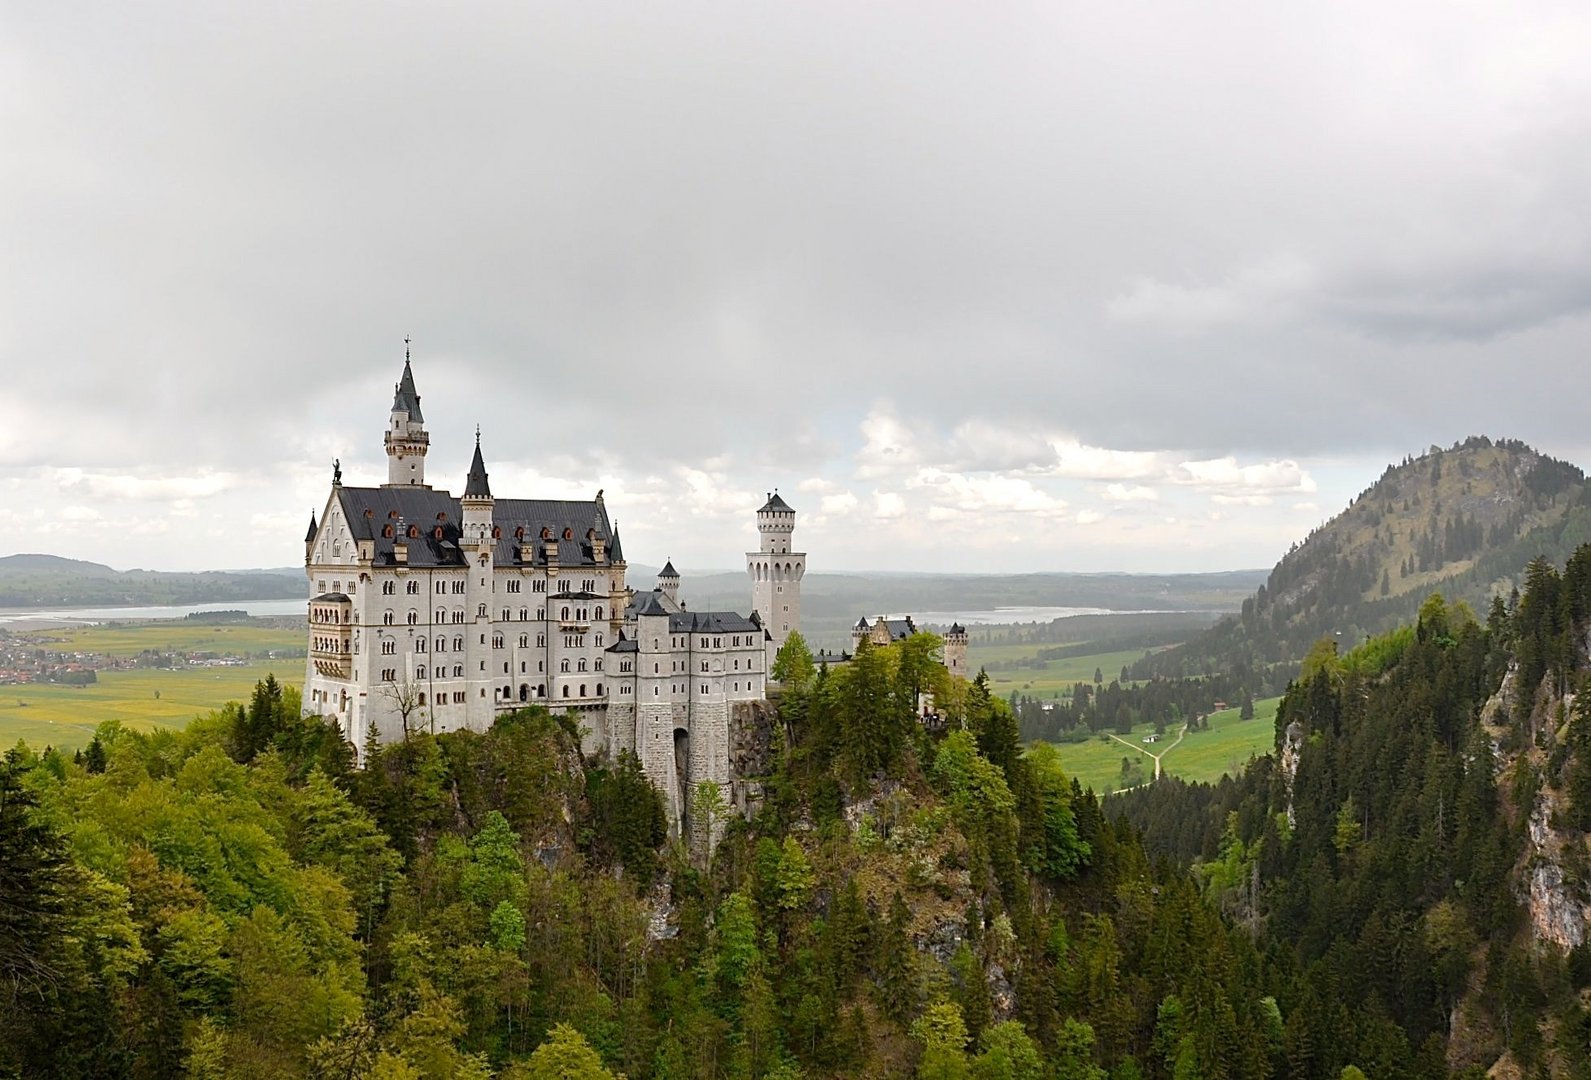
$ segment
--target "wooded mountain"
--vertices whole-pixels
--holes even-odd
[[[64,606],[172,605],[291,598],[303,595],[303,578],[266,571],[166,572],[140,570],[118,571],[106,565],[44,554],[19,554],[0,558],[0,607],[29,608]]]
[[[1394,464],[1342,512],[1294,546],[1237,614],[1179,647],[1145,659],[1133,667],[1133,677],[1229,672],[1280,691],[1314,641],[1328,636],[1349,650],[1364,638],[1413,621],[1423,600],[1434,590],[1483,611],[1494,593],[1507,594],[1522,581],[1526,565],[1539,555],[1561,564],[1581,544],[1591,540],[1591,506],[1584,472],[1572,464],[1546,456],[1520,442],[1480,436]]]

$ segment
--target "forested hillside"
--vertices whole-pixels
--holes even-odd
[[[1545,559],[1531,563],[1518,602],[1491,604],[1484,624],[1463,607],[1428,598],[1415,624],[1380,637],[1341,657],[1325,642],[1312,652],[1277,713],[1278,753],[1214,787],[1165,781],[1111,800],[1112,812],[1144,829],[1151,849],[1195,867],[1206,898],[1253,932],[1256,950],[1287,955],[1300,966],[1312,1007],[1301,1013],[1312,1052],[1334,1056],[1346,1041],[1368,1075],[1403,1075],[1397,1054],[1367,1048],[1361,1026],[1340,1002],[1391,1021],[1420,1053],[1455,1070],[1492,1068],[1499,1077],[1591,1077],[1591,942],[1591,668],[1591,547],[1582,547],[1560,575]]]
[[[1323,636],[1338,640],[1346,650],[1373,634],[1413,621],[1424,598],[1435,589],[1483,610],[1491,595],[1521,585],[1525,565],[1541,555],[1560,564],[1581,544],[1591,540],[1591,510],[1584,473],[1576,466],[1541,455],[1522,443],[1476,437],[1444,450],[1436,448],[1391,467],[1345,510],[1292,548],[1239,612],[1179,648],[1148,657],[1134,667],[1132,675],[1228,673],[1279,694],[1312,644]]]
[[[768,747],[761,809],[749,822],[731,814],[715,853],[666,840],[661,804],[634,761],[582,761],[570,723],[534,709],[504,718],[488,733],[457,732],[369,750],[369,767],[350,771],[350,749],[327,724],[299,718],[295,696],[272,685],[181,732],[138,734],[107,727],[77,760],[18,747],[0,769],[0,1070],[28,1077],[730,1077],[909,1076],[987,1080],[1132,1080],[1139,1077],[1333,1078],[1352,1061],[1374,1076],[1447,1077],[1440,1038],[1407,1037],[1380,1005],[1333,994],[1304,954],[1229,918],[1186,869],[1148,856],[1133,826],[1107,820],[1093,796],[1068,782],[1045,747],[1021,753],[1011,712],[969,683],[950,684],[927,636],[861,652],[833,673],[793,662]],[[929,730],[915,719],[917,692],[933,688],[949,722]],[[698,792],[698,820],[723,819],[727,808]]]
[[[302,595],[303,583],[299,577],[270,572],[224,571],[195,573],[134,570],[118,571],[100,564],[45,555],[22,554],[0,558],[0,607],[23,608],[70,606],[173,605],[247,600],[288,599]]]

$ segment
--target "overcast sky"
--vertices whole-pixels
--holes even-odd
[[[496,494],[589,497],[603,487],[632,561],[728,568],[755,542],[751,513],[775,485],[800,512],[797,539],[815,569],[1192,571],[1268,565],[1403,454],[1479,433],[1519,438],[1583,465],[1591,462],[1586,375],[1591,343],[1591,6],[1568,3],[759,4],[32,4],[0,0],[0,547],[161,569],[292,565],[339,456],[349,484],[385,479],[381,434],[410,334],[436,484],[460,491],[477,422]]]

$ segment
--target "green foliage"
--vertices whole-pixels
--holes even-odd
[[[769,674],[772,679],[792,689],[803,690],[810,684],[815,675],[815,666],[811,651],[799,630],[792,630],[777,652]]]

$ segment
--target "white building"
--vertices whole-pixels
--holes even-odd
[[[478,440],[462,496],[426,484],[425,465],[430,442],[407,359],[383,440],[389,459],[388,482],[380,487],[346,487],[337,466],[328,500],[306,535],[306,571],[309,583],[309,652],[304,691],[305,711],[336,718],[356,746],[372,726],[381,742],[402,739],[406,731],[486,730],[499,714],[532,702],[579,715],[587,753],[633,751],[663,793],[676,829],[687,815],[690,789],[703,780],[728,783],[730,714],[735,704],[762,701],[774,651],[798,625],[805,555],[789,552],[795,512],[774,494],[757,515],[763,551],[748,555],[754,613],[692,612],[679,599],[679,576],[666,565],[655,590],[638,596],[625,583],[627,565],[600,491],[592,501],[494,498]]]

